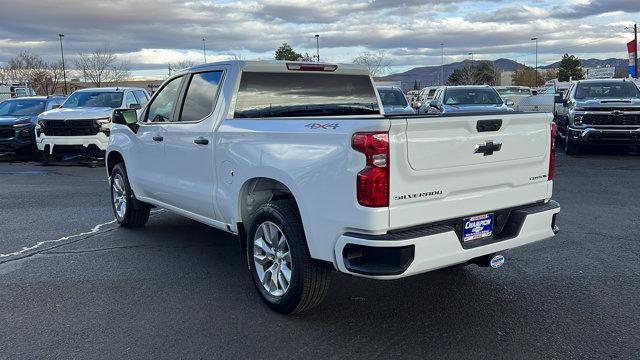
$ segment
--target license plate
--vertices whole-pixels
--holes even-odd
[[[493,213],[474,216],[469,218],[465,218],[463,221],[463,241],[469,241],[492,236],[493,224],[494,217]]]

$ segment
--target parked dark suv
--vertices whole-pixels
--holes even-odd
[[[7,100],[0,102],[0,151],[30,152],[35,150],[35,135],[34,130],[36,123],[37,116],[41,113],[61,105],[64,101],[65,97],[59,96],[36,96],[32,97],[21,97]]]
[[[572,84],[564,100],[559,99],[555,102],[562,102],[566,110],[565,115],[558,118],[559,132],[566,134],[566,153],[570,155],[579,153],[581,144],[632,145],[637,145],[640,151],[640,91],[634,82],[624,79],[600,79],[596,80],[582,80]]]

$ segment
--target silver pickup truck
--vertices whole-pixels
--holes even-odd
[[[562,103],[566,115],[558,118],[558,132],[566,134],[566,154],[571,155],[579,153],[581,144],[636,145],[640,151],[640,91],[635,83],[625,79],[600,79],[596,80],[582,80],[572,84],[565,99],[556,99],[556,103]]]

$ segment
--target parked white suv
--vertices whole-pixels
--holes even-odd
[[[123,108],[139,110],[148,102],[149,94],[143,88],[119,87],[117,88],[92,88],[79,90],[70,95],[61,107],[44,112],[39,115],[36,127],[36,143],[39,150],[43,152],[43,158],[46,163],[50,158],[59,159],[63,156],[79,154],[88,155],[97,155],[104,154],[108,144],[111,125],[111,119],[114,110]]]
[[[380,279],[395,279],[459,264],[502,265],[501,251],[553,237],[559,205],[552,200],[555,125],[549,114],[494,113],[486,115],[415,116],[381,115],[379,98],[366,68],[360,66],[308,63],[230,61],[199,66],[167,79],[138,118],[132,110],[115,110],[106,162],[116,220],[124,227],[142,227],[148,220],[150,207],[158,206],[239,236],[255,286],[264,301],[276,311],[289,314],[316,306],[328,291],[331,268],[352,275]]]

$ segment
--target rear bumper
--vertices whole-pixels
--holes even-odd
[[[335,255],[338,269],[342,272],[359,276],[380,279],[393,279],[405,277],[467,262],[476,258],[514,248],[553,237],[558,232],[555,222],[556,215],[560,212],[560,205],[554,201],[514,209],[504,227],[503,235],[463,243],[453,227],[440,224],[409,229],[382,235],[368,235],[349,233],[343,234],[338,240],[335,247]]]
[[[587,143],[625,144],[640,144],[640,128],[614,128],[588,127],[580,128],[569,126],[567,136],[572,140],[576,142]]]
[[[109,142],[109,137],[103,133],[99,133],[95,135],[83,136],[52,136],[40,135],[36,140],[37,147],[40,151],[44,151],[47,146],[51,155],[53,154],[55,146],[82,146],[87,148],[91,145],[93,145],[101,151],[105,151]]]

